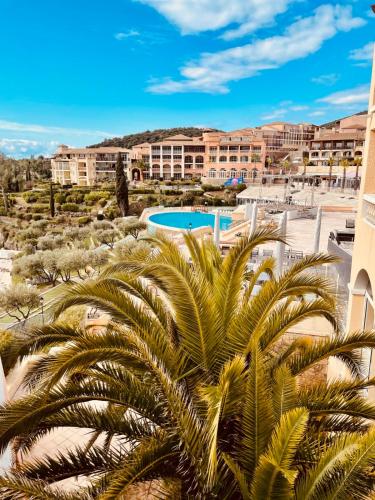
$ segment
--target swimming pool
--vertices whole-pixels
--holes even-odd
[[[194,212],[185,212],[181,211],[179,212],[167,212],[154,214],[150,216],[148,220],[152,223],[173,228],[189,230],[190,229],[195,229],[206,226],[210,226],[214,229],[215,215],[210,213]],[[227,230],[232,221],[231,217],[220,215],[220,230]]]

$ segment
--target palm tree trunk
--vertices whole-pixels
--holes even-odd
[[[331,189],[332,175],[332,165],[330,165],[329,168],[329,172],[328,187],[328,191],[332,190]]]
[[[359,186],[359,178],[358,180],[359,172],[359,164],[356,165],[355,182],[354,189],[356,192]]]
[[[342,186],[342,187],[341,191],[344,192],[346,181],[346,167],[344,167],[343,170]]]

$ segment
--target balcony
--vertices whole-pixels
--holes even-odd
[[[363,216],[366,222],[370,223],[375,229],[375,194],[364,194],[363,197]]]

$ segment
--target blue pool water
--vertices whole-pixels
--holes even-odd
[[[214,214],[198,212],[166,212],[149,216],[149,220],[154,223],[166,226],[183,229],[194,229],[205,226],[210,226],[214,228],[215,215]],[[231,217],[225,216],[220,216],[220,229],[224,230],[228,229],[232,221]]]

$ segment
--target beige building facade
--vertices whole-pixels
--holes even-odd
[[[139,164],[139,175],[144,179],[183,179],[202,178],[206,181],[212,181],[224,182],[228,179],[241,177],[246,181],[260,174],[264,169],[266,149],[264,141],[254,137],[254,133],[240,133],[234,132],[224,133],[208,132],[199,137],[189,137],[182,135],[173,136],[160,142],[149,144],[149,143],[133,146],[133,160]]]
[[[373,329],[375,327],[374,316],[375,306],[374,302],[375,282],[375,57],[374,59],[372,81],[370,92],[369,111],[367,122],[366,140],[363,158],[363,171],[358,211],[356,222],[356,231],[353,254],[350,288],[348,331]],[[375,371],[375,359],[368,358],[368,375],[374,376]],[[375,391],[370,389],[371,397],[375,397]]]
[[[131,171],[131,150],[111,147],[87,148],[71,148],[61,144],[51,161],[52,175],[52,180],[57,183],[64,185],[76,184],[82,186],[93,185],[96,181],[114,180],[115,176],[115,166],[118,153],[121,154],[125,169],[130,175]]]

